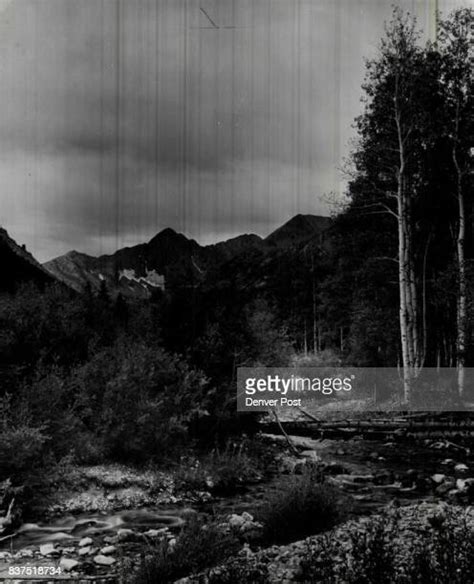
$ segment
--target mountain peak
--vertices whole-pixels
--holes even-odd
[[[193,241],[190,240],[184,235],[175,231],[173,228],[167,227],[159,232],[147,242],[152,245],[157,242],[170,241],[174,241],[183,243]]]
[[[278,228],[265,238],[265,242],[277,246],[285,246],[300,242],[315,237],[322,237],[322,234],[327,230],[331,223],[331,219],[325,216],[297,214],[280,227]]]

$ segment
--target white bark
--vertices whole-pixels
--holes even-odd
[[[467,288],[466,273],[465,250],[465,206],[464,195],[462,187],[462,174],[457,155],[457,137],[459,126],[459,120],[458,109],[456,119],[456,127],[455,140],[452,151],[452,156],[456,174],[456,193],[458,204],[458,223],[457,246],[458,276],[457,327],[456,353],[458,376],[458,394],[462,398],[465,387],[465,361],[467,317]]]

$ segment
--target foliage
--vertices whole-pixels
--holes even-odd
[[[260,476],[258,468],[258,457],[253,453],[249,453],[245,441],[239,444],[228,442],[224,449],[217,448],[200,459],[195,460],[181,459],[174,474],[175,485],[180,490],[202,490],[209,491],[219,495],[227,495],[233,493],[246,483]]]
[[[239,542],[231,535],[225,534],[217,524],[194,517],[187,522],[177,540],[175,545],[171,547],[165,539],[157,547],[150,558],[144,560],[136,573],[126,581],[138,584],[167,584],[190,574],[196,574],[207,568],[221,564],[228,558],[236,553],[239,548]]]
[[[341,495],[332,487],[326,483],[318,470],[309,468],[303,475],[296,475],[285,481],[276,492],[270,495],[265,505],[257,515],[258,520],[264,524],[264,537],[267,542],[281,544],[299,540],[332,527],[344,517]]]
[[[340,550],[340,543],[328,536],[322,539],[318,545],[309,548],[301,564],[299,581],[308,583],[333,584],[340,581],[349,584],[443,584],[447,582],[454,584],[463,584],[471,581],[474,568],[474,533],[464,517],[460,517],[448,511],[444,511],[428,518],[428,524],[415,530],[411,533],[400,533],[400,515],[388,512],[372,519],[359,529],[352,529],[349,535],[350,543],[348,552]]]
[[[211,570],[207,575],[208,584],[234,584],[238,582],[244,584],[270,584],[268,565],[264,562],[258,561],[254,555],[251,554],[246,556],[244,560],[240,557],[236,559],[228,561],[225,565],[221,566],[217,569]]]

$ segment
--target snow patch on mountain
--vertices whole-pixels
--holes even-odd
[[[164,289],[165,285],[165,280],[164,276],[159,274],[154,270],[147,270],[145,276],[137,276],[134,269],[124,269],[119,271],[119,280],[123,278],[136,282],[140,284],[144,284],[158,288]]]

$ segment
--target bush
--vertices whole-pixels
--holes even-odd
[[[226,559],[236,554],[240,546],[238,540],[231,535],[225,534],[219,526],[215,523],[206,522],[198,517],[192,517],[183,529],[177,540],[176,544],[171,548],[165,539],[158,545],[151,558],[145,559],[133,576],[126,575],[126,582],[131,581],[135,584],[165,584],[173,582],[185,576],[201,572],[207,568],[224,563]]]
[[[26,407],[13,408],[11,397],[8,395],[0,399],[0,411],[1,415],[0,424],[0,466],[3,477],[20,478],[27,475],[42,463],[46,448],[46,444],[49,438],[43,426],[34,425],[29,412]]]
[[[230,561],[216,569],[211,571],[207,575],[207,584],[234,584],[238,583],[245,584],[270,584],[268,566],[266,563],[257,560],[255,556],[251,554],[243,559],[239,558]]]
[[[257,517],[264,525],[264,539],[270,543],[277,543],[281,544],[299,540],[332,527],[343,518],[343,514],[340,495],[334,488],[324,482],[323,478],[317,469],[310,468],[303,475],[291,477],[268,501]]]
[[[473,581],[474,567],[474,532],[465,519],[446,511],[429,518],[429,525],[419,525],[412,531],[401,534],[399,516],[388,512],[372,519],[360,529],[351,531],[349,538],[349,550],[341,556],[340,543],[328,537],[324,538],[309,550],[301,564],[300,581],[305,583],[334,584],[341,582],[348,584],[447,584],[465,584]]]
[[[255,451],[249,452],[246,442],[234,443],[228,442],[224,449],[217,448],[199,460],[182,458],[174,476],[175,484],[178,490],[208,490],[215,494],[222,495],[229,495],[234,493],[246,483],[257,480],[261,477],[259,453]]]

